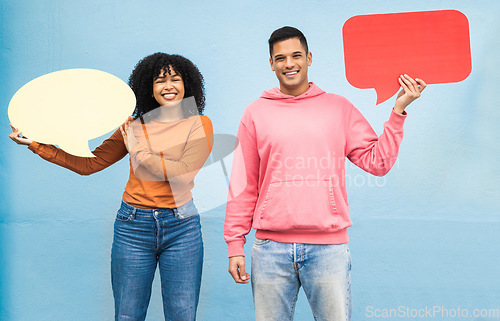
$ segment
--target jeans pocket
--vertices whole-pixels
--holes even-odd
[[[255,238],[254,246],[261,246],[266,244],[270,242],[272,240],[268,239],[263,239]]]
[[[116,221],[124,222],[128,222],[128,221],[132,220],[132,214],[127,213],[121,210],[121,209],[119,210],[118,211],[116,217]]]
[[[175,216],[181,220],[189,218],[194,216],[198,214],[198,211],[192,199],[190,201],[183,205],[175,209]]]

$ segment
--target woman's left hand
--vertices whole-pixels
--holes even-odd
[[[397,97],[396,103],[394,109],[395,112],[403,114],[404,110],[409,104],[415,100],[420,97],[421,92],[426,88],[426,84],[423,80],[419,79],[414,79],[406,74],[399,76],[398,80],[402,88]]]
[[[133,117],[129,116],[126,121],[120,128],[121,133],[123,137],[123,140],[128,152],[134,148],[137,144],[138,143],[133,133],[133,130],[131,126],[130,126],[134,119]]]

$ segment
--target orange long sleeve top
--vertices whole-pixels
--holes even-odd
[[[213,143],[213,130],[211,120],[206,116],[201,115],[170,122],[162,122],[154,120],[142,124],[137,120],[132,123],[135,144],[130,151],[130,169],[129,178],[123,194],[123,200],[132,206],[149,209],[156,208],[175,208],[187,203],[192,197],[191,191],[194,186],[194,178],[209,156]],[[80,157],[69,154],[55,146],[34,142],[29,145],[29,149],[44,159],[82,175],[89,175],[102,170],[120,160],[128,154],[121,132],[118,128],[114,133],[92,152],[96,157]]]

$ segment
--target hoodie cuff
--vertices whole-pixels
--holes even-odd
[[[244,241],[234,241],[229,243],[228,244],[228,257],[241,256],[245,256],[244,249]]]
[[[389,121],[392,125],[393,124],[397,126],[403,126],[404,122],[406,120],[407,114],[405,110],[402,115],[394,111],[394,109],[393,108],[389,119]]]

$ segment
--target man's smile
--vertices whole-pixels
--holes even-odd
[[[284,73],[286,77],[291,78],[295,76],[299,71],[297,70],[293,71],[289,71]]]

